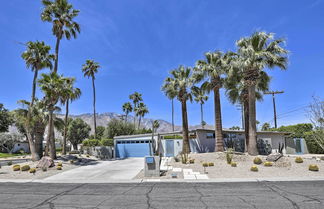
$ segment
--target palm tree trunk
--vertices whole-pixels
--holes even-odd
[[[66,154],[67,149],[66,151],[67,135],[68,122],[69,106],[69,99],[67,99],[66,103],[65,107],[66,105],[66,111],[64,123],[65,126],[64,127],[63,145],[62,152],[63,155],[67,155]]]
[[[35,100],[36,88],[37,79],[38,75],[38,70],[36,69],[35,68],[34,75],[32,89],[32,90],[31,105],[30,105],[32,108]]]
[[[141,117],[141,115],[139,118],[138,129],[140,129]]]
[[[183,151],[181,151],[185,154],[189,154],[190,152],[189,135],[188,121],[187,114],[187,107],[185,99],[184,101],[181,101],[182,109],[182,120],[183,138]]]
[[[45,126],[42,124],[38,124],[37,130],[35,132],[35,147],[37,154],[38,152],[39,158],[41,158],[43,157],[43,141],[45,130]]]
[[[200,106],[201,112],[201,124],[203,129],[204,129],[204,125],[203,114],[203,105],[201,102]]]
[[[256,110],[255,85],[252,85],[248,87],[248,93],[249,111],[249,138],[248,153],[251,155],[258,155],[258,151],[256,145],[257,136],[256,133]]]
[[[220,96],[219,89],[220,88],[216,87],[214,89],[214,102],[215,120],[215,137],[216,141],[215,146],[215,151],[220,152],[222,152],[224,149],[223,143],[222,124],[221,111]]]
[[[125,123],[127,123],[127,121],[128,113],[126,113],[125,119]]]
[[[174,99],[171,100],[172,110],[172,131],[174,132],[175,131],[174,128]]]
[[[243,103],[244,113],[244,123],[245,139],[246,145],[245,149],[247,152],[247,150],[249,143],[249,105],[248,98],[246,98]]]
[[[52,123],[53,117],[53,112],[51,109],[49,112],[48,128],[47,132],[46,143],[45,156],[48,156],[50,151],[51,156],[52,154],[52,148],[51,141],[53,125]]]
[[[96,126],[97,128],[96,123],[96,99],[95,84],[93,76],[92,78],[93,94],[93,103],[94,119],[94,135],[95,139],[97,139],[96,130]]]
[[[40,159],[38,153],[36,151],[35,144],[33,138],[33,137],[30,131],[26,131],[27,133],[27,137],[29,144],[30,151],[31,153],[31,157],[32,161],[38,161]]]
[[[58,38],[57,36],[55,50],[55,57],[54,70],[53,70],[56,74],[58,70],[58,63],[59,53],[59,49],[61,37],[61,36],[60,34]]]

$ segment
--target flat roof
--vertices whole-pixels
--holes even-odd
[[[123,139],[130,138],[147,137],[151,137],[152,135],[152,133],[148,133],[146,134],[127,135],[123,135],[114,137],[114,139]],[[288,132],[270,131],[257,131],[257,134],[274,134],[289,135],[292,133]],[[169,135],[182,134],[182,131],[176,131],[174,132],[159,132],[154,134],[154,136],[160,135],[161,136]],[[239,130],[223,129],[223,133],[243,133],[246,131],[242,130]],[[189,133],[193,133],[198,131],[203,132],[213,132],[216,130],[212,129],[196,129],[194,130],[189,130]]]

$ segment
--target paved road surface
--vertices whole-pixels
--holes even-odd
[[[159,208],[163,209],[170,208],[255,208],[271,209],[310,208],[324,209],[324,181],[310,181],[308,182],[267,182],[233,183],[142,183],[135,184],[133,183],[105,184],[62,184],[28,183],[0,183],[0,208],[8,209],[23,208],[36,208],[41,209],[48,208],[63,209],[76,208],[92,209],[121,208]]]
[[[136,176],[144,166],[144,158],[128,158],[123,160],[109,161],[100,161],[93,165],[82,166],[78,168],[63,172],[59,174],[44,179],[44,182],[55,183],[64,183],[62,182],[71,183],[90,183],[98,181],[99,182],[106,182],[118,180],[130,180]]]

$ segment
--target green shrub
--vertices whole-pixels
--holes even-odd
[[[208,163],[206,162],[201,165],[204,167],[208,167]]]
[[[314,133],[317,133],[313,131],[309,131],[311,132],[307,132],[303,135],[306,135],[304,136],[308,151],[310,152],[308,153],[317,154],[324,154],[324,149],[321,148],[321,146],[318,146],[318,142],[316,141],[314,137]]]
[[[85,140],[82,142],[83,146],[89,147],[93,147],[98,146],[100,145],[100,141],[97,139],[89,139]]]
[[[85,156],[88,158],[91,156],[88,154]]]
[[[188,160],[188,154],[186,153],[181,153],[181,160],[183,164],[187,164]]]
[[[11,161],[10,161],[6,163],[8,164],[6,165],[10,166],[14,163]]]
[[[231,162],[231,166],[233,167],[237,167],[237,163],[235,162]]]
[[[180,162],[180,160],[176,155],[174,158],[175,162]]]
[[[21,171],[29,171],[30,170],[30,166],[28,165],[24,165],[21,167]]]
[[[48,168],[44,166],[43,168],[42,166],[42,171],[45,172],[46,172]]]
[[[295,160],[296,163],[303,163],[303,159],[300,157],[296,157]]]
[[[163,139],[183,139],[183,137],[178,135],[166,135],[168,136],[163,136]]]
[[[318,165],[314,164],[310,164],[312,165],[309,165],[309,170],[312,171],[319,171],[319,169]]]
[[[19,171],[20,169],[20,165],[13,165],[13,171]]]
[[[194,164],[195,160],[194,159],[190,159],[189,162],[190,164]]]
[[[68,153],[70,154],[80,154],[80,151],[77,150],[73,150]]]
[[[29,173],[31,173],[35,174],[36,172],[36,168],[31,168],[29,171]]]
[[[57,165],[57,166],[61,166],[62,168],[63,164],[62,162],[58,162]]]
[[[255,165],[254,165],[249,169],[254,172],[258,172],[258,167]]]
[[[265,163],[264,161],[264,166],[269,167],[270,167],[274,164],[272,162],[266,161]]]
[[[255,157],[253,161],[255,165],[256,164],[258,165],[261,164],[262,164],[262,159],[258,157]]]
[[[210,167],[214,166],[214,163],[213,162],[209,162],[208,165]]]
[[[62,170],[62,167],[60,166],[55,167],[58,169],[56,170]]]
[[[101,145],[104,146],[114,146],[114,140],[112,139],[101,139],[100,142]]]
[[[230,148],[228,149],[227,150],[226,155],[226,159],[228,164],[231,164],[233,157],[233,150],[234,149]]]

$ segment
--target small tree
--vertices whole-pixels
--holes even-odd
[[[321,148],[323,151],[324,149],[324,100],[317,97],[313,97],[313,101],[311,105],[310,104],[309,117],[314,127],[314,131],[312,133],[312,137]]]
[[[102,139],[104,135],[105,129],[105,127],[103,126],[98,126],[96,130],[97,135],[97,139]]]
[[[13,119],[10,114],[9,110],[8,110],[5,108],[4,108],[3,104],[0,103],[0,132],[8,132],[9,126],[13,123]]]
[[[112,119],[107,125],[106,131],[105,133],[105,137],[107,138],[111,138],[111,139],[115,137],[115,136],[126,135],[130,135],[134,134],[135,130],[134,125],[128,122],[126,122],[126,123],[120,120],[116,119]]]
[[[267,131],[271,129],[269,128],[271,128],[269,123],[264,123],[261,128],[262,131]]]
[[[81,143],[84,139],[88,138],[89,134],[91,129],[90,126],[81,119],[79,118],[77,118],[70,123],[68,129],[67,138],[71,143],[72,144],[74,149],[77,150],[77,144]]]

